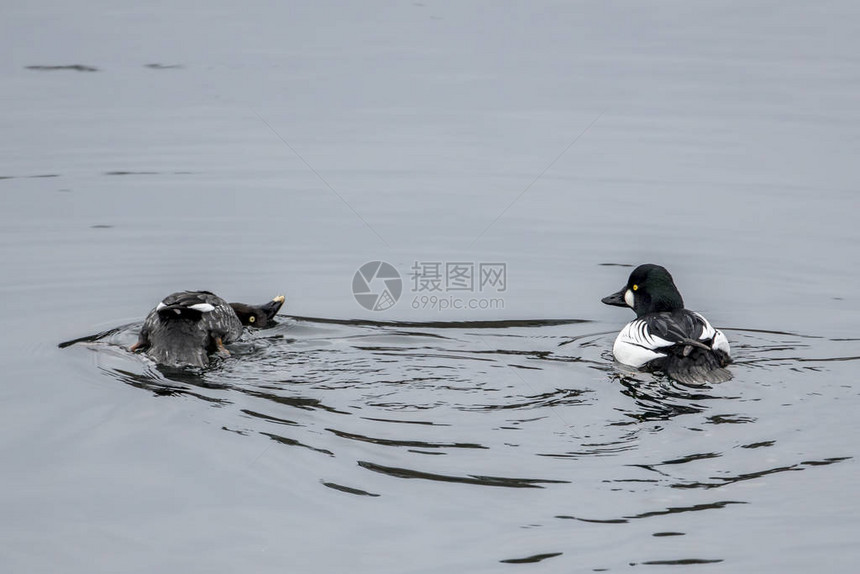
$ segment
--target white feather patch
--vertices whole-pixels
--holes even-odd
[[[213,311],[215,308],[214,306],[208,303],[199,303],[189,306],[188,308],[204,313]]]
[[[700,340],[706,340],[710,339],[715,336],[716,332],[717,332],[710,324],[701,314],[694,312],[694,315],[700,319],[702,323],[703,327],[703,331],[699,337]]]
[[[666,357],[665,353],[659,352],[659,348],[673,345],[673,343],[657,336],[651,335],[646,322],[641,320],[635,320],[625,326],[616,338],[613,348],[613,354],[618,361],[624,364],[638,368],[655,359]]]
[[[730,355],[730,346],[726,336],[720,331],[715,329],[711,325],[700,313],[694,313],[703,322],[703,331],[699,338],[701,340],[707,340],[713,338],[713,342],[711,346],[714,351],[719,350],[724,352],[728,355]]]
[[[719,330],[715,330],[714,341],[712,347],[715,351],[718,350],[724,351],[728,355],[730,355],[730,346],[728,341],[725,335]]]

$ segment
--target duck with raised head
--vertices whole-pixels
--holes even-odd
[[[148,314],[141,329],[138,340],[129,350],[134,351],[145,351],[149,357],[163,366],[176,367],[207,367],[210,361],[210,354],[216,353],[227,357],[229,353],[224,346],[236,340],[241,336],[244,326],[265,327],[272,321],[284,302],[284,296],[279,296],[262,305],[256,306],[239,303],[230,303],[208,291],[182,291],[167,296]]]
[[[684,307],[684,302],[669,272],[661,265],[645,264],[633,269],[624,288],[602,299],[605,304],[632,308],[638,317],[625,326],[618,335],[613,346],[613,356],[622,364],[645,370],[661,370],[677,381],[689,384],[717,383],[730,380],[733,375],[725,368],[731,361],[729,344],[725,335],[714,327],[701,315]]]

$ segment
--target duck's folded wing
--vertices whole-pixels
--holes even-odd
[[[684,310],[673,312],[655,313],[642,318],[641,320],[647,323],[647,331],[651,336],[666,341],[668,345],[677,344],[690,344],[697,345],[713,336],[713,328],[700,315]]]
[[[731,361],[728,354],[728,341],[722,333],[711,326],[703,317],[689,310],[647,315],[630,323],[619,334],[613,349],[616,359],[625,364],[640,368],[645,367],[649,362],[663,369],[674,380],[684,383],[722,382],[731,379],[731,374],[722,368]]]
[[[731,353],[728,341],[724,334],[712,326],[703,316],[698,313],[686,310],[669,313],[661,313],[650,315],[644,318],[648,323],[648,330],[654,336],[673,344],[724,352],[727,356]]]

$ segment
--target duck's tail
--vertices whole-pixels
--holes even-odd
[[[665,360],[663,367],[667,375],[678,382],[685,384],[698,385],[709,383],[721,383],[731,380],[733,376],[725,367],[730,361],[728,355],[719,351],[688,346],[677,354],[670,354]]]

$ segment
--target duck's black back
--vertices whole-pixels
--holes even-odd
[[[664,370],[670,377],[679,382],[689,384],[718,383],[730,380],[732,376],[730,372],[724,368],[731,360],[726,353],[713,349],[716,331],[698,314],[686,309],[681,309],[671,312],[655,313],[641,317],[647,324],[650,334],[675,343],[671,346],[663,347],[659,351],[666,353],[666,357],[655,362],[653,366]]]

